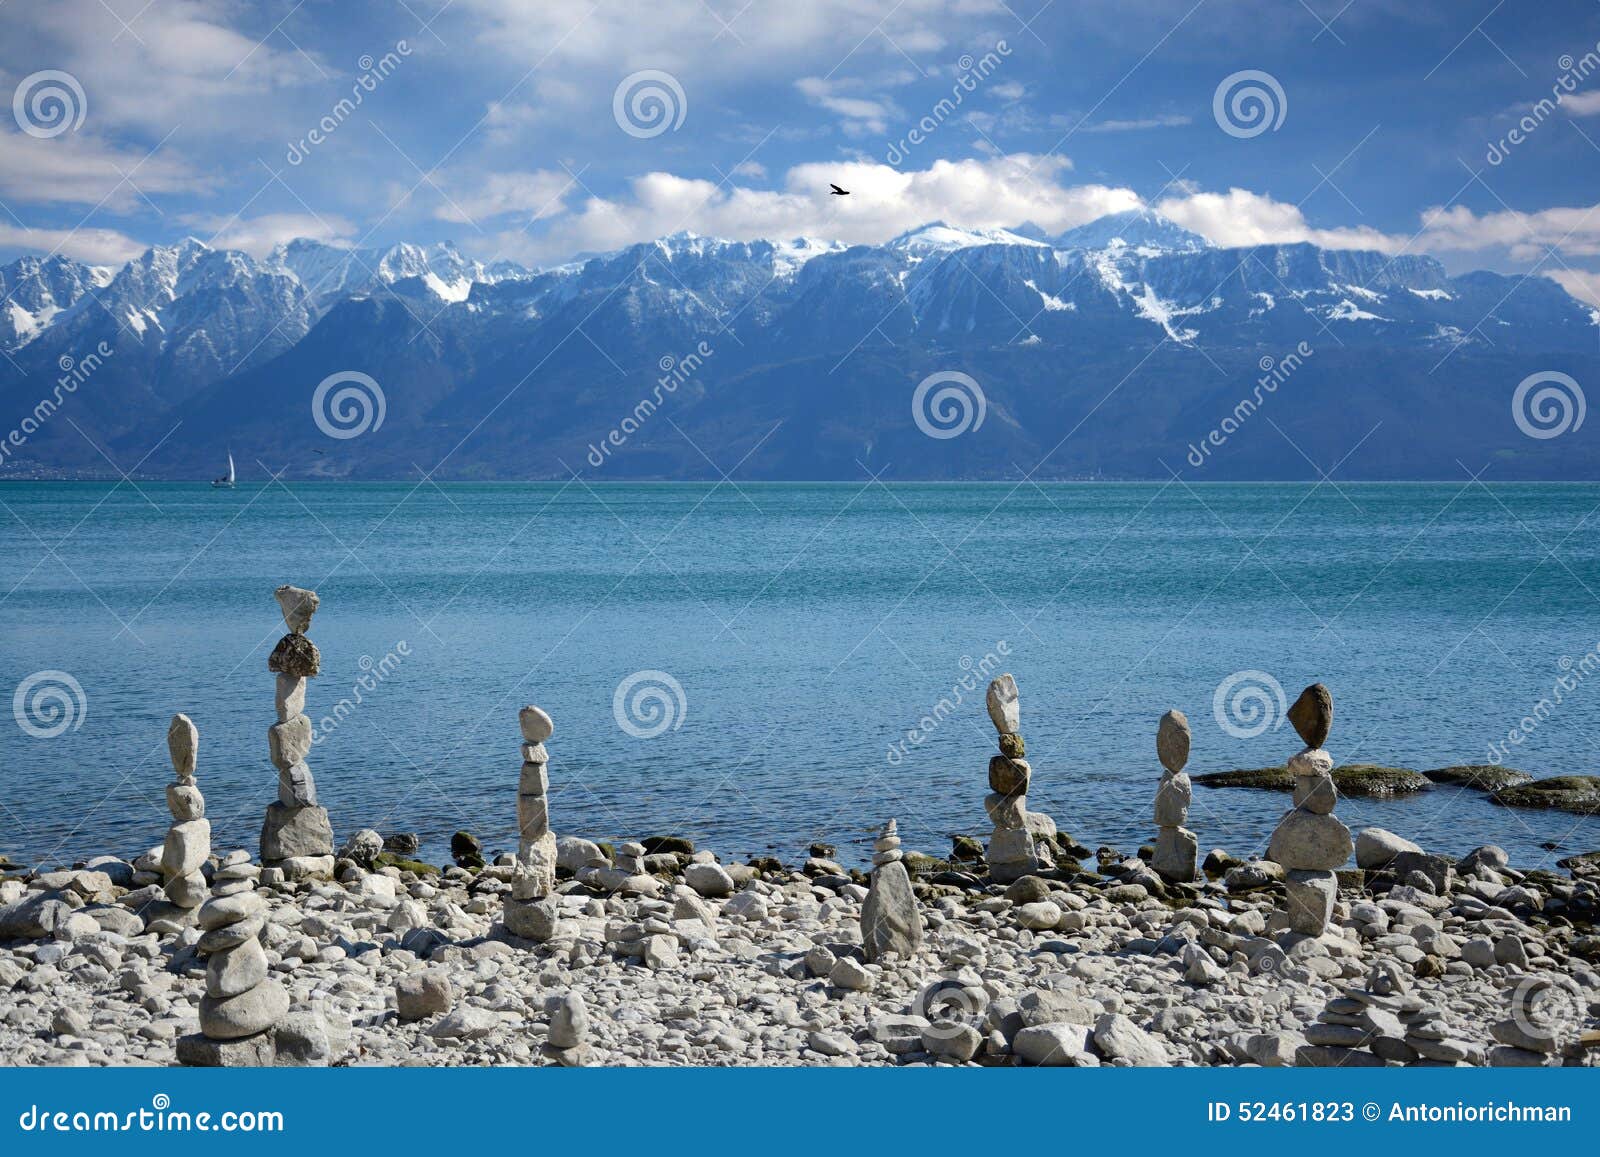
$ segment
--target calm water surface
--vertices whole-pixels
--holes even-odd
[[[1292,696],[1318,678],[1335,693],[1334,757],[1422,768],[1478,761],[1600,640],[1600,488],[1592,485],[895,485],[290,484],[219,490],[184,484],[17,483],[0,486],[0,654],[6,694],[35,671],[67,672],[81,685],[87,707],[63,735],[37,739],[9,720],[0,731],[0,851],[33,863],[146,850],[165,832],[165,721],[180,709],[201,729],[200,777],[221,846],[254,846],[263,808],[276,794],[264,734],[274,715],[266,655],[282,631],[271,589],[286,581],[316,588],[323,600],[311,633],[324,658],[306,710],[319,721],[376,665],[389,670],[320,741],[310,760],[340,840],[360,826],[419,832],[434,859],[459,827],[504,850],[514,840],[519,705],[535,701],[556,719],[550,774],[556,830],[600,838],[686,833],[727,856],[773,850],[792,858],[819,837],[859,863],[868,828],[897,815],[909,846],[943,853],[950,833],[986,831],[982,800],[993,737],[979,698],[970,698],[898,758],[888,752],[991,654],[1018,679],[1035,786],[1030,803],[1085,843],[1131,847],[1151,837],[1155,720],[1170,706],[1187,711],[1194,730],[1191,772],[1280,763],[1299,746],[1287,725],[1244,740],[1218,727],[1212,693],[1235,671],[1267,672]],[[1600,819],[1496,808],[1476,793],[1444,789],[1396,802],[1340,801],[1351,827],[1377,822],[1447,853],[1498,842],[1526,866],[1600,846]],[[1596,772],[1600,679],[1578,688],[1514,750],[1511,763],[1537,775]],[[1191,820],[1203,846],[1257,853],[1286,802],[1280,794],[1197,789]],[[664,733],[644,739],[620,727],[612,707],[617,685],[638,671],[665,671],[682,687],[684,707]]]

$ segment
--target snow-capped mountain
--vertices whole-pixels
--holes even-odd
[[[467,259],[449,244],[350,250],[301,239],[259,260],[190,240],[150,250],[114,273],[61,260],[18,262],[1,270],[8,365],[0,361],[0,403],[25,414],[58,360],[105,341],[116,353],[72,402],[78,427],[139,459],[171,431],[145,470],[205,477],[224,443],[312,475],[398,476],[446,458],[445,477],[562,477],[641,404],[672,411],[601,455],[606,476],[700,476],[711,460],[736,462],[774,428],[745,469],[760,477],[857,477],[861,464],[894,459],[899,477],[999,476],[1050,450],[1043,477],[1099,472],[1158,477],[1253,391],[1264,367],[1295,355],[1294,381],[1272,391],[1273,423],[1257,422],[1206,465],[1207,477],[1300,476],[1307,456],[1333,463],[1364,437],[1361,461],[1344,467],[1376,476],[1439,476],[1486,456],[1530,476],[1597,476],[1600,460],[1579,439],[1529,440],[1509,418],[1510,392],[1530,372],[1557,371],[1600,382],[1600,320],[1550,279],[1481,273],[1452,277],[1433,258],[1289,245],[1221,249],[1148,209],[1103,218],[1050,238],[1035,226],[980,231],[934,222],[876,246],[807,239],[737,241],[680,233],[540,271]],[[982,383],[991,420],[971,438],[928,439],[912,419],[909,397],[920,378],[955,369]],[[387,421],[368,437],[331,442],[308,413],[314,387],[329,374],[353,369],[372,376],[385,390]],[[95,467],[97,455],[72,429],[42,431],[11,461],[44,471]]]

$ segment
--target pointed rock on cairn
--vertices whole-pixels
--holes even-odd
[[[511,894],[504,904],[503,919],[508,931],[522,938],[543,941],[549,939],[555,929],[555,906],[546,901],[554,889],[557,858],[557,842],[549,824],[547,763],[548,754],[543,742],[553,734],[553,723],[547,712],[531,704],[520,709],[519,720],[523,742],[518,801],[519,843]]]
[[[1185,826],[1192,797],[1191,779],[1183,770],[1189,757],[1191,734],[1189,724],[1183,712],[1173,709],[1164,714],[1158,726],[1157,753],[1164,770],[1159,782],[1155,799],[1154,814],[1158,835],[1151,867],[1166,881],[1180,883],[1191,883],[1196,875],[1198,843],[1196,835]]]
[[[305,712],[306,680],[320,673],[320,653],[305,634],[320,601],[315,592],[287,585],[277,588],[275,596],[289,630],[270,654],[267,668],[276,674],[275,706],[278,721],[268,729],[269,756],[278,773],[278,801],[268,807],[261,835],[262,866],[278,869],[290,880],[332,876],[334,841],[327,809],[318,806],[315,784],[306,761],[312,745],[312,724]]]
[[[211,853],[211,825],[205,817],[205,802],[195,781],[198,740],[197,728],[186,715],[176,714],[169,725],[167,742],[176,780],[166,788],[166,798],[173,820],[164,841],[160,863],[166,901],[152,905],[147,914],[147,930],[160,934],[177,933],[192,922],[194,910],[206,900],[208,886],[202,870]]]
[[[1009,672],[993,680],[987,689],[986,708],[997,731],[1000,754],[991,758],[988,771],[991,791],[985,798],[985,807],[994,826],[987,853],[991,880],[1005,885],[1053,864],[1041,856],[1034,839],[1036,831],[1054,833],[1054,823],[1042,813],[1027,813],[1026,796],[1031,777],[1031,767],[1025,757],[1025,744],[1020,731],[1020,707],[1016,682]]]
[[[1332,814],[1337,799],[1331,756],[1322,748],[1331,728],[1333,709],[1330,691],[1320,683],[1307,687],[1289,710],[1288,717],[1307,747],[1289,760],[1288,769],[1295,777],[1294,808],[1286,812],[1270,838],[1268,858],[1286,868],[1287,915],[1292,931],[1318,937],[1326,931],[1337,894],[1336,870],[1346,862],[1354,850],[1350,830]]]
[[[213,877],[213,895],[199,910],[198,921],[203,933],[195,949],[207,962],[205,992],[199,1003],[200,1033],[179,1038],[176,1055],[181,1064],[208,1067],[273,1065],[276,1055],[272,1029],[289,1011],[289,996],[280,983],[269,975],[268,962],[260,938],[266,919],[266,904],[255,890],[260,872],[243,849],[226,856]]]
[[[874,854],[869,893],[863,903],[860,919],[864,953],[868,962],[876,962],[891,952],[903,959],[909,958],[922,944],[923,925],[900,848],[896,820],[891,818],[883,828],[874,844]]]

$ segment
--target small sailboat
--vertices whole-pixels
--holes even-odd
[[[227,456],[227,470],[225,474],[212,480],[211,484],[213,488],[231,489],[235,487],[236,481],[236,473],[234,461],[230,450]]]

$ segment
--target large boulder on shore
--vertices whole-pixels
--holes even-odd
[[[1387,866],[1399,855],[1405,852],[1420,853],[1424,850],[1418,845],[1382,828],[1370,827],[1362,830],[1356,835],[1355,850],[1357,866],[1363,869],[1379,869]]]
[[[904,959],[910,957],[922,943],[923,925],[907,871],[901,862],[895,861],[876,868],[873,873],[869,894],[863,903],[860,920],[864,952],[868,962],[875,962],[892,951]]]

